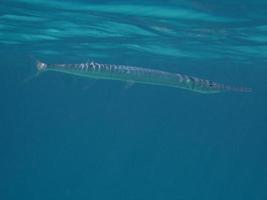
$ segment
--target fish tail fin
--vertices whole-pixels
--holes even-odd
[[[34,70],[35,68],[34,72],[33,72],[27,77],[22,81],[22,85],[24,85],[29,82],[36,78],[37,77],[43,72],[46,70],[47,66],[47,64],[34,57],[33,55],[30,55],[31,61],[31,65],[34,65]]]
[[[37,59],[36,58],[36,62],[35,60],[36,64],[37,72],[40,73],[46,70],[47,66],[47,64]]]

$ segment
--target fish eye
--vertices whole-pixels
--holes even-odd
[[[212,81],[209,81],[208,84],[209,87],[215,87],[216,85],[216,83]]]

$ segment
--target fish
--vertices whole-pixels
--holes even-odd
[[[85,62],[77,64],[48,64],[41,61],[37,60],[36,65],[38,72],[53,71],[84,77],[95,79],[101,79],[123,81],[129,83],[138,83],[152,85],[164,86],[178,88],[200,93],[204,94],[208,94],[224,92],[226,91],[231,92],[250,92],[253,90],[247,87],[231,86],[209,80],[187,75],[178,73],[174,73],[155,69],[132,66],[113,64],[104,64],[93,61],[89,62]]]

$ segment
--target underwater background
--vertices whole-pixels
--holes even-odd
[[[24,199],[29,200],[89,199],[94,200],[102,199],[131,200],[154,199],[215,200],[262,200],[267,199],[267,68],[267,1],[263,0],[178,0],[95,1],[77,0],[0,0],[0,186],[0,200]],[[129,88],[123,82],[88,79],[56,72],[49,72],[36,75],[35,58],[47,63],[79,63],[92,60],[102,63],[122,64],[182,73],[231,85],[252,87],[253,93],[224,93],[204,95],[185,90],[165,87],[136,84]]]

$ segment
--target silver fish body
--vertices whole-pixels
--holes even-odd
[[[195,92],[204,93],[216,93],[224,91],[251,92],[251,89],[248,88],[228,86],[208,80],[202,79],[195,77],[177,73],[172,73],[164,71],[146,68],[136,67],[132,66],[109,64],[103,64],[92,61],[78,64],[48,64],[38,61],[37,66],[38,71],[55,71],[80,76],[96,79],[100,79],[115,80],[147,84],[154,85],[158,85],[178,88],[190,90]]]

